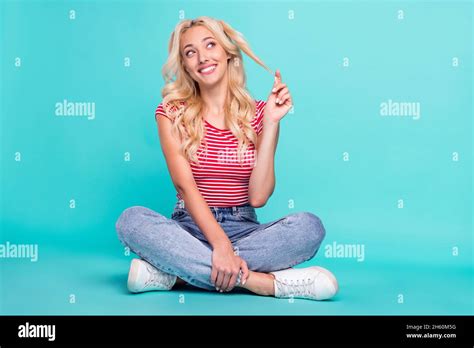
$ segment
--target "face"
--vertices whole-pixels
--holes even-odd
[[[186,70],[195,81],[202,87],[206,88],[214,85],[223,79],[227,70],[228,59],[230,56],[223,48],[214,37],[213,33],[203,26],[196,26],[187,30],[183,35],[180,49],[184,64]]]

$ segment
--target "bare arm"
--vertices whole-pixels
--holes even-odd
[[[292,105],[292,101],[291,96],[285,83],[282,83],[280,71],[276,70],[275,81],[271,92],[265,105],[263,119],[263,132],[258,136],[256,149],[257,147],[256,165],[252,172],[249,183],[249,203],[256,208],[265,205],[275,188],[275,181],[274,160],[279,134],[279,122],[286,114]]]
[[[273,193],[275,186],[275,179],[274,160],[279,134],[279,122],[275,123],[268,120],[264,120],[265,125],[262,132],[258,137],[257,146],[257,162],[252,172],[249,183],[249,203],[255,207],[260,207],[266,204],[267,200]]]

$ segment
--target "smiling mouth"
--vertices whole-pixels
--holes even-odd
[[[213,64],[215,65],[212,65],[203,69],[199,69],[198,72],[201,74],[206,75],[211,74],[214,70],[215,72],[215,70],[217,66],[217,64]]]

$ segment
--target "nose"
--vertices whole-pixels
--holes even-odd
[[[202,64],[208,61],[208,60],[205,54],[207,52],[203,52],[199,50],[197,50],[197,53],[199,64]]]

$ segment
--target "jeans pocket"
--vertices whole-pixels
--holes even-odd
[[[239,211],[236,215],[236,217],[238,221],[247,222],[258,223],[258,219],[256,214],[255,211]]]

